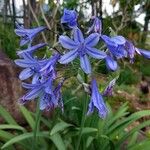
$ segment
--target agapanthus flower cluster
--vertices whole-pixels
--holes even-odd
[[[120,35],[111,37],[102,33],[102,22],[98,17],[94,16],[92,17],[93,23],[91,27],[88,30],[84,36],[77,22],[78,16],[76,11],[72,10],[64,9],[64,13],[61,19],[61,23],[65,23],[71,29],[72,36],[60,35],[58,41],[65,50],[62,55],[54,50],[50,58],[39,58],[35,55],[35,51],[48,45],[45,43],[40,43],[36,45],[32,45],[32,42],[38,33],[43,31],[47,29],[46,27],[39,27],[31,29],[25,29],[21,26],[17,25],[16,34],[20,36],[21,38],[20,46],[27,45],[27,49],[17,52],[19,59],[15,60],[15,63],[24,69],[19,76],[20,80],[25,80],[32,77],[32,83],[22,83],[22,86],[29,90],[26,94],[19,99],[20,104],[24,104],[28,101],[38,98],[40,99],[40,110],[51,110],[57,107],[61,107],[63,110],[63,102],[61,92],[61,87],[63,86],[64,80],[58,81],[57,84],[53,84],[57,81],[57,73],[56,68],[58,63],[63,64],[68,64],[76,59],[80,59],[80,66],[84,73],[91,77],[91,83],[89,87],[89,91],[90,99],[89,106],[87,114],[91,114],[97,108],[98,113],[101,118],[105,118],[109,112],[103,97],[108,96],[112,96],[113,88],[115,85],[117,79],[116,78],[112,80],[102,93],[100,93],[94,74],[90,61],[91,57],[97,60],[104,60],[106,66],[109,71],[116,71],[118,68],[118,59],[129,58],[133,64],[135,55],[138,54],[150,59],[150,52],[145,50],[139,49],[134,46],[132,42],[126,39]],[[105,45],[106,49],[101,49],[101,50],[96,47],[100,41]]]

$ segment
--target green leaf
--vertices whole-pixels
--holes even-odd
[[[150,125],[150,120],[146,121],[138,125],[124,135],[116,144],[117,146],[121,146],[121,145],[129,136],[143,128]]]
[[[133,134],[129,141],[128,146],[129,147],[136,143],[137,138],[139,133],[137,132],[133,133]]]
[[[52,134],[54,135],[50,136],[50,138],[53,142],[57,148],[59,150],[65,150],[65,148],[66,150],[65,145],[60,135],[61,134],[55,133],[57,134]]]
[[[84,127],[82,130],[82,134],[86,134],[96,132],[99,130],[96,128],[88,127]],[[79,130],[80,130],[80,128],[76,128]]]
[[[0,116],[2,116],[5,120],[6,122],[10,124],[17,125],[17,123],[11,115],[7,112],[5,108],[0,105]]]
[[[86,147],[87,148],[90,146],[94,139],[94,137],[90,136],[87,138]]]
[[[71,126],[73,125],[69,124],[68,124],[64,122],[59,122],[61,123],[57,123],[52,129],[50,133],[50,135],[52,135],[60,131],[62,131]]]
[[[28,111],[24,106],[20,106],[20,109],[26,120],[32,129],[34,129],[35,125],[35,122],[31,114],[32,113]]]
[[[112,114],[111,119],[108,119],[107,125],[108,127],[112,126],[113,128],[113,126],[118,119],[122,117],[123,117],[129,113],[127,112],[128,108],[127,103],[124,103],[119,109],[116,113],[117,114]]]
[[[14,137],[14,135],[9,132],[1,130],[0,131],[0,139],[4,141],[6,141]]]
[[[8,124],[10,125],[6,124],[1,124],[0,126],[0,130],[5,129],[19,130],[25,131],[26,130],[22,127],[18,125],[12,125]]]
[[[23,140],[28,139],[33,137],[33,133],[32,132],[30,133],[25,133],[10,139],[10,140],[5,143],[1,148],[2,149],[6,148],[11,145],[22,141]],[[49,138],[49,132],[39,132],[39,134],[38,132],[36,136],[38,137],[42,137]]]
[[[147,116],[150,115],[150,110],[145,110],[137,112],[122,120],[121,120],[108,129],[107,134],[110,134],[111,136],[115,136],[115,134],[120,132],[124,130],[129,125],[135,121],[143,117],[143,116]]]
[[[127,149],[130,150],[149,150],[150,148],[150,140],[145,140],[143,141],[142,141],[138,143],[137,143],[133,146]]]

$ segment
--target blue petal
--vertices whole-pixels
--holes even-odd
[[[59,39],[59,41],[64,48],[69,49],[76,49],[78,45],[77,43],[76,43],[71,39],[67,36],[60,36]]]
[[[123,36],[114,36],[116,37],[112,37],[111,40],[112,41],[117,44],[120,45],[121,45],[125,44],[126,40]]]
[[[90,74],[91,72],[91,65],[87,56],[88,55],[82,55],[84,56],[80,56],[80,65],[83,70],[86,74]]]
[[[142,50],[143,49],[138,49],[142,56],[143,55],[145,58],[150,59],[150,51]]]
[[[35,73],[33,76],[32,80],[32,84],[37,84],[39,80],[40,76],[40,74],[39,73]]]
[[[73,33],[75,42],[82,43],[84,42],[84,38],[82,33],[80,29],[78,28],[74,28]]]
[[[107,56],[106,53],[95,48],[87,47],[86,48],[87,51],[86,51],[88,55],[89,55],[94,58],[99,59],[103,59]]]
[[[108,45],[112,46],[116,46],[117,48],[118,44],[116,44],[113,40],[112,42],[111,38],[105,35],[102,35],[101,37],[103,41],[104,39],[104,42]]]
[[[20,46],[22,46],[28,43],[30,40],[29,38],[22,38],[20,42]]]
[[[22,28],[23,29],[15,29],[15,31],[16,35],[21,36],[25,36],[26,35],[26,31]]]
[[[76,21],[77,19],[77,14],[75,10],[72,10],[64,9],[64,13],[61,19],[61,23],[67,23],[72,21]]]
[[[25,95],[25,99],[28,100],[34,99],[38,97],[42,92],[43,91],[41,87],[36,87],[38,88],[35,88],[30,91]]]
[[[28,79],[30,77],[34,74],[34,71],[29,68],[27,68],[22,71],[21,72],[19,75],[19,79],[22,80]]]
[[[66,64],[72,61],[76,58],[78,54],[77,50],[71,50],[71,51],[63,55],[59,61],[61,64]]]
[[[42,94],[44,95],[40,96],[40,110],[42,110],[47,109],[47,110],[55,108],[54,107],[54,105],[51,100],[51,95],[49,94]]]
[[[105,118],[108,112],[107,108],[104,102],[103,98],[100,93],[98,89],[98,87],[95,79],[93,80],[92,81],[92,94],[91,98],[94,106],[98,109],[99,115],[101,118]]]
[[[96,45],[98,43],[99,39],[99,37],[100,37],[98,33],[92,33],[94,34],[90,34],[85,40],[86,47],[87,46],[92,47]]]
[[[88,110],[87,115],[89,115],[93,113],[94,111],[94,105],[92,99],[91,100],[88,106]]]
[[[35,66],[36,64],[36,62],[32,62],[22,59],[18,59],[16,60],[15,61],[16,65],[17,65],[24,68],[31,67]]]
[[[108,56],[105,58],[107,68],[110,70],[114,71],[117,70],[117,65],[118,67],[117,63],[112,57]]]
[[[38,44],[34,46],[32,46],[27,49],[19,51],[16,53],[20,56],[22,56],[22,54],[27,52],[32,53],[39,49],[40,48],[41,48],[47,45],[46,43],[41,43],[39,44]]]
[[[22,83],[22,87],[26,88],[27,89],[32,89],[36,87],[40,87],[41,84],[30,84],[23,82]]]
[[[68,25],[70,28],[77,27],[77,23],[75,19],[74,21],[70,21],[68,24]]]

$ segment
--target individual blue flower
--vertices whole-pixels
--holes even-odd
[[[111,81],[110,82],[106,88],[105,89],[102,95],[105,96],[112,96],[114,86],[115,86],[117,78],[115,78]]]
[[[19,99],[19,103],[22,104],[22,105],[31,100],[35,100],[33,99],[38,98],[40,99],[40,110],[44,110],[44,109],[48,110],[52,110],[58,106],[62,107],[61,89],[61,88],[63,84],[64,80],[60,82],[56,88],[53,85],[53,80],[49,79],[47,80],[39,80],[39,82],[35,84],[31,84],[23,83],[22,84],[23,87],[29,90],[26,94]]]
[[[124,47],[125,43],[126,43],[126,39],[125,38],[121,36],[117,36],[111,37],[111,38],[105,35],[102,35],[101,37],[105,43],[109,51],[114,57],[118,59],[121,58],[126,57],[127,55],[127,53]]]
[[[33,77],[32,83],[33,82],[35,83],[38,79],[40,77],[40,73],[39,71],[41,68],[41,64],[45,65],[46,62],[42,62],[41,60],[40,64],[37,59],[33,57],[28,53],[23,53],[22,55],[22,59],[16,59],[15,62],[17,65],[23,68],[25,68],[19,75],[20,80],[25,80],[31,77],[32,75]]]
[[[47,110],[52,110],[57,107],[59,106],[62,110],[62,111],[64,110],[63,105],[61,90],[62,86],[64,82],[64,80],[63,80],[56,86],[58,87],[55,87],[52,94],[44,93],[40,96],[40,109],[42,110],[46,109]]]
[[[87,33],[89,33],[93,31],[99,33],[101,36],[102,28],[102,22],[101,21],[98,17],[94,16],[91,18],[94,20],[92,25],[89,29]]]
[[[127,50],[129,58],[130,58],[130,62],[134,63],[132,62],[134,62],[134,58],[136,53],[143,56],[144,57],[148,59],[150,59],[150,51],[145,50],[135,47],[133,43],[132,42],[127,40],[125,45],[125,49]]]
[[[52,94],[53,93],[52,88],[52,82],[53,80],[51,79],[45,80],[41,79],[43,80],[38,80],[38,82],[34,84],[22,83],[22,86],[27,89],[30,90],[20,99],[19,100],[20,104],[24,104],[28,101],[33,100],[41,95],[45,93],[50,94]]]
[[[32,41],[36,35],[40,32],[41,32],[47,28],[45,27],[43,27],[43,26],[31,29],[25,29],[22,25],[21,27],[18,23],[17,25],[16,23],[17,29],[15,29],[15,33],[19,36],[21,37],[20,46],[22,46],[28,43],[32,44],[31,43]]]
[[[26,48],[28,49],[17,51],[17,56],[18,54],[21,58],[23,54],[26,53],[30,53],[32,56],[33,52],[34,52],[39,49],[44,47],[48,44],[44,43],[41,43],[36,45]]]
[[[19,59],[15,60],[15,63],[19,66],[23,68],[25,68],[20,74],[19,76],[20,80],[25,80],[31,77],[32,76],[33,76],[32,83],[36,83],[40,77],[45,76],[43,77],[48,77],[54,79],[56,78],[56,75],[55,66],[57,62],[60,57],[61,56],[57,53],[51,56],[50,58],[46,59],[47,58],[39,60],[38,59],[33,57],[28,53],[23,53],[22,55],[23,59]]]
[[[101,37],[102,39],[105,43],[109,51],[108,50],[108,55],[105,59],[107,68],[109,68],[107,69],[113,71],[117,70],[118,67],[116,59],[121,59],[119,58],[127,57],[127,52],[125,48],[126,39],[125,38],[121,36],[117,36],[111,37],[111,38],[105,35],[102,35]]]
[[[98,111],[100,119],[101,118],[105,118],[107,116],[108,112],[108,110],[104,102],[103,98],[98,89],[98,87],[95,79],[92,80],[91,91],[92,89],[91,99],[89,104],[89,108],[87,113],[88,115],[94,112],[94,108],[96,108]]]
[[[80,65],[84,72],[88,74],[92,73],[91,72],[91,65],[87,56],[88,55],[94,58],[99,59],[104,59],[106,57],[106,53],[95,48],[92,48],[98,43],[99,39],[99,35],[98,33],[94,33],[90,34],[87,38],[84,39],[83,35],[80,29],[79,28],[75,28],[73,32],[73,36],[74,38],[73,40],[68,37],[69,36],[63,36],[63,35],[59,37],[59,41],[61,45],[65,48],[70,50],[71,51],[63,55],[59,61],[62,64],[66,64],[72,61],[77,57],[81,58],[80,59]]]
[[[61,18],[61,23],[65,23],[71,28],[73,28],[77,26],[77,12],[74,10],[72,10],[64,9],[64,12],[62,17]]]

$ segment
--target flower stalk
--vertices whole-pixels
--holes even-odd
[[[88,93],[85,93],[86,98],[85,99],[83,103],[83,109],[82,116],[81,125],[79,133],[79,136],[77,142],[76,150],[78,150],[80,145],[82,134],[82,133],[84,126],[86,118],[87,114],[86,116],[87,111],[88,101]],[[85,72],[84,75],[84,79],[86,84],[88,81],[88,76]]]
[[[32,150],[35,150],[37,145],[37,133],[39,132],[40,126],[40,122],[41,112],[39,107],[40,99],[38,99],[36,110],[36,116],[35,121],[35,125],[33,133],[33,137]]]

